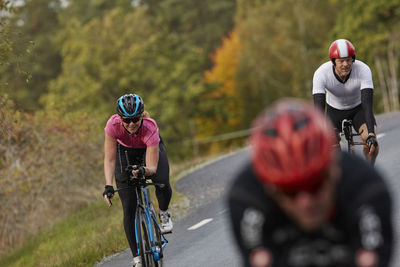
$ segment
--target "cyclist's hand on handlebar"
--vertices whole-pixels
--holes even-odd
[[[371,154],[375,149],[378,145],[378,143],[376,139],[376,136],[374,135],[369,135],[367,139],[366,138],[366,143],[370,149],[369,153]]]
[[[134,178],[143,177],[145,176],[145,168],[143,166],[139,166],[135,165],[133,166],[132,175]]]
[[[103,196],[108,205],[111,206],[112,204],[111,199],[113,196],[115,192],[113,186],[111,185],[107,185],[106,184],[105,189],[103,193]]]

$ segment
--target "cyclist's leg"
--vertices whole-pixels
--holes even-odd
[[[123,211],[123,221],[125,233],[130,247],[132,252],[133,257],[137,256],[137,248],[135,236],[135,215],[137,202],[135,188],[131,186],[131,188],[122,190],[118,192],[121,200]],[[143,157],[145,150],[143,149],[136,149],[128,148],[117,143],[117,150],[116,161],[115,176],[117,188],[124,188],[128,187],[129,174],[124,170],[130,164],[139,164]]]
[[[168,160],[166,150],[163,144],[164,143],[160,143],[159,148],[159,160],[156,174],[152,178],[153,181],[157,183],[161,183],[165,185],[164,188],[156,187],[156,196],[159,204],[159,208],[164,211],[167,211],[172,195],[172,190],[170,185],[169,176],[170,169]]]
[[[158,201],[159,207],[159,211],[160,225],[163,233],[171,232],[173,228],[173,224],[168,208],[172,195],[172,190],[170,185],[169,176],[169,165],[166,151],[164,146],[162,142],[160,142],[159,149],[159,160],[156,175],[152,176],[152,180],[157,183],[161,183],[164,184],[164,187],[156,187],[156,196]]]
[[[137,202],[135,188],[131,186],[129,189],[125,189],[118,192],[122,204],[123,212],[123,223],[125,232],[133,257],[137,256],[137,248],[135,236],[135,215]],[[127,176],[125,181],[121,181],[124,174],[116,174],[116,180],[117,188],[124,188],[128,187],[128,183]]]
[[[348,119],[347,113],[344,111],[336,109],[327,104],[327,115],[333,124],[335,131],[337,135],[337,142],[339,146],[340,140],[340,136],[339,134],[342,130],[342,122],[344,119]]]
[[[363,142],[365,142],[368,136],[368,130],[366,125],[365,116],[364,112],[361,105],[358,108],[357,112],[354,116],[353,123],[353,125],[357,132],[360,133],[360,137]],[[364,145],[363,149],[363,153],[368,162],[374,164],[376,158],[379,153],[379,146],[374,149],[371,154],[369,153],[369,149],[368,145]],[[376,121],[374,116],[374,132],[376,136],[377,130]]]

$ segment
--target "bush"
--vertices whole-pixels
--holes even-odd
[[[101,195],[98,190],[103,179],[103,137],[100,131],[87,115],[58,117],[42,112],[38,112],[34,114],[24,113],[16,110],[12,102],[5,96],[0,96],[0,197],[2,201],[0,211],[0,222],[2,230],[0,234],[0,255],[23,243],[29,236],[34,235],[47,228],[67,215],[85,205],[98,199]]]

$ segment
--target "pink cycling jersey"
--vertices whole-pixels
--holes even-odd
[[[143,118],[142,125],[137,133],[131,135],[124,127],[120,118],[118,114],[113,114],[110,118],[107,123],[105,129],[105,133],[112,138],[117,140],[120,144],[126,147],[133,148],[144,148],[154,146],[159,144],[160,140],[158,128],[156,123],[153,119],[149,118]]]

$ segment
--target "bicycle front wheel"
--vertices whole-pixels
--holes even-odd
[[[147,224],[145,211],[141,208],[138,208],[137,212],[136,213],[135,228],[138,248],[138,253],[141,258],[143,267],[158,267],[155,263],[153,259],[153,257],[150,240],[149,234],[149,230]]]
[[[159,226],[158,227],[157,219],[154,207],[150,202],[149,206],[151,217],[152,215],[151,221],[152,229],[154,240],[154,242],[156,246],[156,250],[154,254],[153,253],[153,258],[155,262],[155,266],[158,267],[162,267],[163,263],[163,242]]]

